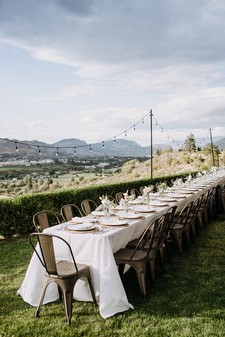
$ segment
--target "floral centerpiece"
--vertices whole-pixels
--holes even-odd
[[[157,190],[159,194],[160,197],[164,197],[165,190],[167,187],[167,183],[165,182],[161,182],[163,183],[159,183],[157,186]]]
[[[176,189],[177,187],[178,192],[179,191],[183,183],[183,180],[181,178],[177,178],[174,183],[173,185]]]
[[[142,195],[144,200],[146,201],[150,201],[150,193],[153,193],[154,187],[154,185],[149,185],[151,186],[146,186],[143,188]]]
[[[108,196],[106,195],[104,195],[98,198],[101,200],[101,204],[98,208],[99,211],[103,211],[107,217],[108,217],[112,208],[116,206],[115,205],[113,201],[109,200]]]
[[[192,176],[193,175],[189,174],[186,179],[186,181],[189,185],[190,184],[192,180]]]
[[[128,191],[124,193],[123,192],[123,196],[120,201],[120,205],[127,213],[129,210],[129,201],[130,201],[134,200],[135,196],[133,195],[129,195]]]

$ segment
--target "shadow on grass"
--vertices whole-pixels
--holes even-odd
[[[145,302],[140,293],[135,272],[131,269],[124,277],[123,281],[129,301],[133,304],[136,310],[145,312],[146,314],[163,317],[192,317],[197,316],[212,317],[220,319],[225,319],[225,279],[224,275],[225,255],[225,221],[217,221],[212,224],[209,224],[198,237],[196,237],[192,245],[186,250],[182,256],[173,253],[172,262],[167,261],[166,270],[163,274],[157,263],[157,279],[153,286],[148,276],[147,280],[148,288],[148,296]]]

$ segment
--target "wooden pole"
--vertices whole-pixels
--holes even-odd
[[[212,135],[211,128],[209,129],[210,133],[210,137],[211,145],[212,161],[214,167],[215,165],[214,150],[213,146]]]
[[[153,179],[153,139],[152,124],[152,108],[150,111],[150,116],[149,114],[150,118],[150,153],[151,169],[151,179]]]

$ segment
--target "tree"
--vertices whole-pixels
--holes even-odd
[[[194,135],[191,132],[187,137],[184,143],[184,149],[190,152],[191,154],[191,152],[196,151],[196,143]]]

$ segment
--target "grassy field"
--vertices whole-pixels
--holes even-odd
[[[61,302],[45,305],[42,309],[40,319],[34,318],[35,309],[26,303],[15,293],[22,283],[32,252],[27,237],[19,237],[0,241],[0,337],[44,336],[53,337],[59,336],[112,337],[154,336],[161,337],[208,337],[225,336],[225,235],[225,218],[216,221],[206,226],[189,249],[181,257],[174,252],[173,262],[167,262],[166,270],[163,275],[159,267],[157,271],[157,277],[155,285],[149,284],[149,294],[145,303],[141,297],[134,273],[129,271],[124,280],[124,284],[129,300],[134,306],[134,310],[104,320],[99,314],[98,309],[91,303],[74,302],[73,309],[73,314],[71,326],[67,325]]]

